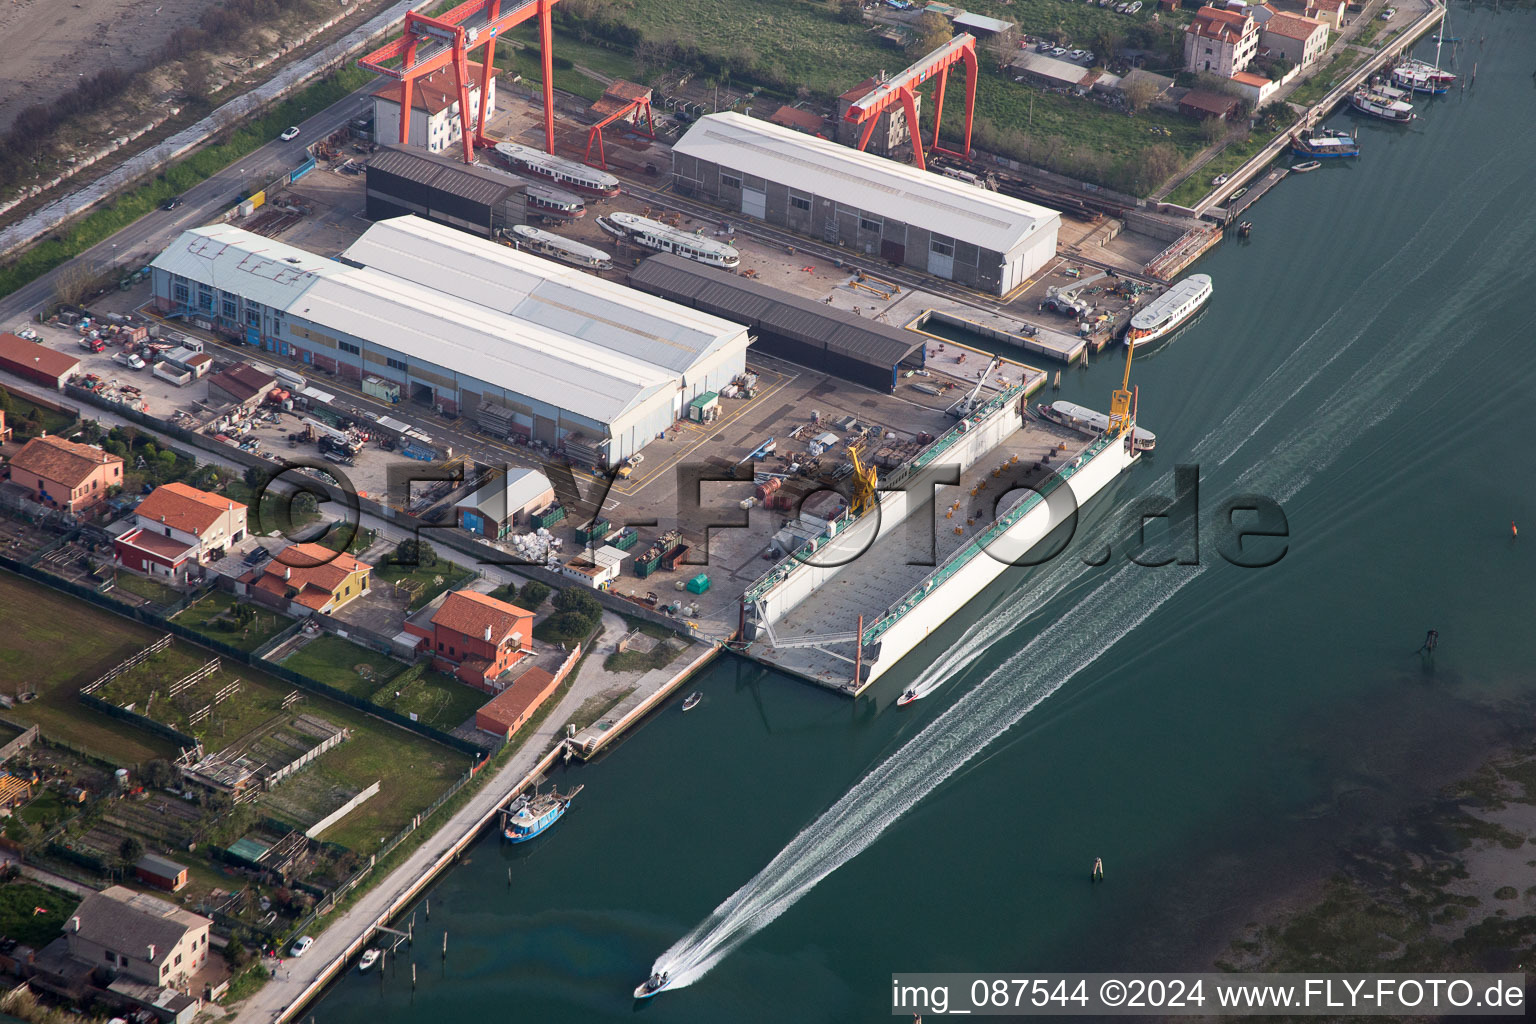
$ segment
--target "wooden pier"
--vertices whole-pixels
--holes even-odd
[[[1229,202],[1224,209],[1223,224],[1229,225],[1240,216],[1251,205],[1287,176],[1291,172],[1289,167],[1272,167],[1268,173],[1253,184],[1238,200]]]
[[[1149,276],[1160,281],[1169,282],[1221,240],[1221,231],[1209,225],[1200,225],[1187,232],[1145,265],[1144,272]]]

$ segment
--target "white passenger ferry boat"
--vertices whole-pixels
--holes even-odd
[[[1204,274],[1194,274],[1178,282],[1161,296],[1133,315],[1125,336],[1126,344],[1138,348],[1160,339],[1176,330],[1196,314],[1210,298],[1213,290],[1211,278]]]

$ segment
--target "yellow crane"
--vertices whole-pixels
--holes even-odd
[[[853,470],[853,491],[850,508],[855,517],[862,515],[877,503],[877,474],[875,466],[864,464],[860,457],[860,451],[865,444],[862,440],[848,447],[848,454]]]
[[[1134,352],[1134,346],[1126,343],[1127,353],[1123,378],[1120,388],[1112,392],[1111,406],[1107,434],[1115,436],[1120,434],[1131,428],[1134,412],[1133,405],[1134,395],[1130,388],[1130,380],[1131,364]]]

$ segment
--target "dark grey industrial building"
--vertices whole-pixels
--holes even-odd
[[[418,150],[388,145],[376,153],[366,169],[366,216],[375,221],[412,214],[485,237],[495,237],[498,232],[526,222],[526,183],[498,172],[464,164]]]
[[[924,336],[885,324],[672,254],[649,256],[629,277],[632,287],[746,326],[756,338],[752,349],[883,391],[894,391],[901,370],[922,368],[926,353]]]

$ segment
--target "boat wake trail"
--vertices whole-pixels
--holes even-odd
[[[749,882],[659,958],[652,971],[669,973],[672,988],[691,984],[794,903],[824,877],[868,847],[882,831],[978,753],[986,745],[1113,646],[1202,569],[1192,568],[1152,579],[1138,566],[1126,564],[1098,584],[1082,603],[1108,619],[1107,630],[1087,629],[1072,615],[1062,617],[1000,665],[993,675],[1015,680],[1009,687],[979,686],[967,692],[930,725],[872,771],[799,835]]]
[[[1005,609],[976,623],[912,684],[925,694],[970,667],[1004,641],[1018,643],[1026,620],[1058,597],[1071,605],[915,736],[875,768],[800,833],[773,860],[658,959],[652,972],[669,974],[671,988],[690,985],[790,907],[823,878],[862,852],[886,829],[999,736],[1089,666],[1204,571],[1201,567],[1149,569],[1127,562],[1090,583],[1090,570],[1069,553],[1031,577],[1029,593],[1013,596]],[[1475,335],[1479,307],[1488,297],[1473,285],[1396,340],[1390,352],[1371,352],[1323,397],[1314,386],[1321,370],[1357,348],[1376,322],[1371,317],[1331,342],[1316,332],[1193,449],[1201,465],[1220,467],[1253,440],[1286,407],[1306,405],[1305,431],[1287,433],[1240,475],[1242,485],[1289,499],[1424,382]],[[1423,257],[1422,251],[1406,249],[1377,272],[1406,290],[1417,276],[1460,269],[1440,265],[1450,256]],[[1123,498],[1108,521],[1117,522],[1138,496]],[[1506,239],[1505,246],[1536,244],[1536,239]],[[1312,355],[1321,367],[1301,362]]]

